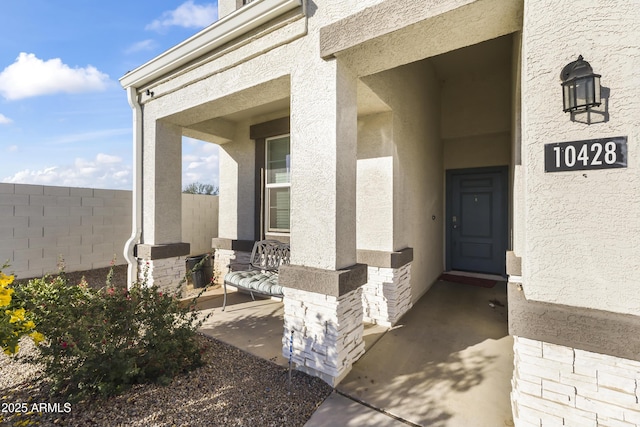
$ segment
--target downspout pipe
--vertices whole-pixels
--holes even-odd
[[[132,231],[131,235],[125,244],[123,255],[128,264],[127,277],[128,289],[138,278],[138,263],[134,253],[135,247],[140,241],[142,230],[142,163],[143,111],[138,99],[138,92],[135,87],[129,86],[127,90],[128,101],[133,111],[133,178],[132,201]]]

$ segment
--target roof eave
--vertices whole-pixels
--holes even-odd
[[[139,88],[167,74],[257,27],[282,14],[301,6],[301,0],[259,0],[250,3],[209,26],[188,39],[168,50],[139,67],[127,73],[119,80],[123,88],[133,87]]]

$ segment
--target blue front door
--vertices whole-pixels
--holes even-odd
[[[447,171],[447,269],[504,275],[507,238],[507,221],[508,217],[507,204],[507,167],[460,169]]]

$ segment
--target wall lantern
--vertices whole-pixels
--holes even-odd
[[[588,62],[585,62],[581,54],[577,60],[566,65],[562,70],[561,75],[563,94],[563,112],[584,111],[589,110],[592,106],[601,106],[601,98],[600,75],[594,73],[592,68]]]

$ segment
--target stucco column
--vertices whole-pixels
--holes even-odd
[[[255,212],[255,142],[250,139],[249,131],[250,123],[245,121],[237,125],[231,141],[220,145],[219,156],[220,174],[219,172],[220,186],[218,224],[218,236],[212,240],[212,247],[215,251],[214,266],[221,280],[229,270],[227,266],[232,263],[249,263],[255,232],[254,222]]]
[[[178,285],[185,272],[185,256],[189,254],[189,243],[181,243],[182,223],[182,181],[181,174],[182,136],[180,127],[158,120],[150,119],[144,123],[143,157],[142,226],[141,243],[137,245],[136,253],[140,266],[138,275],[142,278],[146,277],[147,285],[155,284],[164,288],[170,288]]]
[[[291,181],[292,185],[291,204],[291,246],[296,249],[291,255],[291,264],[331,270],[336,270],[356,264],[356,198],[357,112],[356,78],[347,67],[335,59],[315,65],[317,69],[305,69],[306,73],[292,75],[291,122],[291,146],[292,160]]]
[[[143,243],[150,244],[177,243],[181,241],[181,163],[182,149],[180,128],[168,123],[155,120],[151,123],[145,123],[144,134],[143,169]]]
[[[356,263],[356,203],[357,107],[356,76],[338,60],[319,61],[299,68],[299,72],[292,75],[291,128],[291,265],[281,267],[279,281],[285,288],[284,308],[285,334],[283,341],[283,354],[288,357],[290,339],[293,334],[293,358],[297,368],[322,378],[334,386],[350,371],[353,363],[364,353],[361,294],[360,286],[366,282],[366,265]]]
[[[219,214],[218,235],[222,238],[234,240],[253,240],[254,234],[255,186],[255,143],[249,138],[249,123],[245,122],[242,126],[238,126],[233,141],[220,145],[219,155],[220,161],[220,191],[219,200],[221,208]]]

